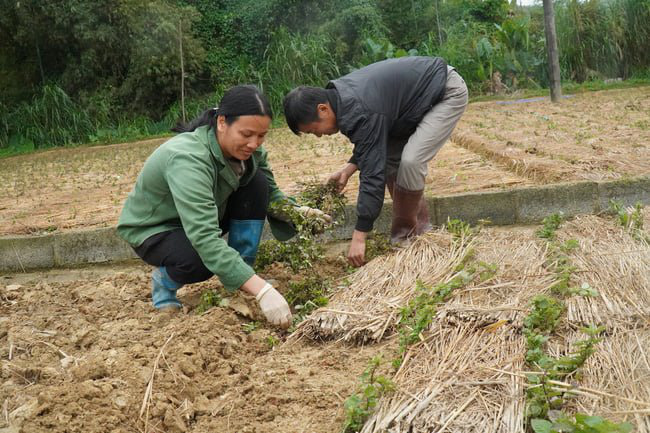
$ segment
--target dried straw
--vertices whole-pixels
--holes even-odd
[[[412,348],[410,355],[394,379],[399,389],[392,396],[381,401],[376,410],[360,433],[435,432],[492,432],[519,433],[523,431],[524,379],[488,369],[487,367],[518,371],[523,365],[524,342],[512,326],[507,325],[492,329],[478,328],[472,325],[451,327],[437,322],[425,340]]]
[[[474,252],[474,262],[497,266],[497,271],[490,279],[483,281],[476,281],[468,287],[457,292],[454,298],[439,308],[439,319],[445,318],[452,322],[466,323],[470,321],[477,321],[479,326],[503,320],[520,324],[522,319],[528,314],[528,306],[532,298],[538,294],[545,293],[555,280],[555,274],[544,267],[547,252],[546,245],[537,238],[534,228],[489,228],[483,229],[475,241]]]
[[[635,240],[612,220],[593,216],[583,216],[567,223],[558,240],[577,239],[580,245],[571,255],[571,261],[576,267],[587,271],[575,275],[576,285],[580,286],[582,282],[586,282],[600,294],[595,298],[587,298],[579,296],[573,297],[567,302],[568,318],[571,323],[604,325],[609,329],[617,327],[633,328],[642,324],[647,326],[650,321],[650,246],[646,243]]]
[[[600,415],[617,422],[628,421],[634,423],[637,433],[650,433],[650,328],[630,329],[614,328],[611,333],[606,334],[602,341],[598,344],[596,352],[589,358],[581,371],[582,375],[579,381],[579,387],[572,392],[576,397],[570,402],[569,410]],[[565,338],[566,344],[552,348],[555,355],[563,355],[575,348],[575,342],[587,338],[584,334],[578,331],[572,331]],[[567,390],[566,386],[559,387]],[[567,377],[566,382],[571,381]]]
[[[338,292],[333,295],[328,306],[318,310],[302,323],[292,335],[292,339],[307,337],[313,339],[340,339],[346,341],[361,343],[380,340],[388,333],[392,332],[399,317],[399,311],[414,295],[417,280],[432,285],[449,280],[454,274],[454,270],[468,253],[471,242],[458,241],[454,242],[450,234],[440,230],[420,236],[408,247],[387,256],[377,258],[351,275],[349,287]]]

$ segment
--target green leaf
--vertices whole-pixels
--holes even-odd
[[[552,427],[552,423],[546,420],[542,419],[533,419],[531,422],[531,426],[533,429],[535,433],[550,433],[552,432],[551,427]]]

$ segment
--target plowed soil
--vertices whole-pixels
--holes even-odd
[[[585,93],[568,98],[557,106],[546,100],[471,103],[451,139],[430,163],[426,188],[427,194],[438,195],[474,191],[498,190],[513,187],[567,181],[611,179],[650,174],[650,87]],[[106,146],[60,149],[0,160],[0,235],[31,234],[115,225],[123,202],[132,187],[145,159],[164,139]],[[312,136],[294,136],[286,127],[271,131],[265,144],[278,184],[287,193],[295,192],[301,182],[317,179],[323,181],[350,158],[352,146],[343,135],[319,138]],[[350,200],[355,201],[359,178],[354,175],[345,191]]]
[[[238,294],[229,300],[238,309],[215,307],[199,316],[195,308],[202,290],[219,286],[216,279],[182,288],[179,297],[188,308],[181,314],[158,314],[152,310],[149,295],[149,268],[135,264],[118,268],[101,267],[4,277],[0,283],[0,432],[148,432],[334,432],[339,430],[344,420],[342,401],[357,387],[358,379],[372,355],[383,350],[383,346],[360,349],[329,344],[314,346],[301,343],[275,347],[287,334],[261,325],[251,325],[259,315],[250,299]],[[272,274],[281,289],[292,273],[276,269]]]

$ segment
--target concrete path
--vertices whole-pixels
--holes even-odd
[[[597,214],[609,210],[611,199],[626,205],[632,205],[638,202],[650,205],[650,175],[636,178],[612,181],[567,183],[494,192],[480,192],[427,198],[433,225],[442,225],[450,218],[457,218],[473,224],[481,220],[487,220],[496,225],[525,224],[537,223],[550,214],[561,212],[567,217],[583,214]],[[114,227],[90,230],[65,232],[39,236],[22,236],[0,237],[0,272],[19,272],[33,269],[72,266],[83,264],[122,261],[136,257],[131,248],[117,236]],[[350,237],[355,223],[355,207],[351,205],[346,208],[344,222],[327,236],[334,239],[346,239]],[[389,230],[392,211],[390,204],[385,204],[374,228],[385,233]],[[269,231],[265,230],[265,238],[269,238]]]

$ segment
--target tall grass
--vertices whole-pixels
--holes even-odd
[[[275,115],[282,113],[282,101],[285,94],[298,85],[324,86],[328,80],[336,78],[340,75],[339,65],[331,47],[333,42],[324,34],[292,34],[286,28],[282,27],[272,35],[271,41],[264,54],[264,61],[256,73],[259,86],[269,98]]]
[[[13,146],[32,146],[36,148],[64,145],[84,141],[95,128],[86,111],[81,108],[70,99],[63,89],[55,85],[47,85],[42,88],[41,93],[37,95],[29,102],[24,102],[2,116],[3,132],[1,137],[4,143],[0,143],[0,147]]]
[[[650,0],[593,0],[584,2],[577,0],[560,0],[556,7],[556,19],[558,30],[561,66],[565,78],[578,81],[612,77],[627,78],[650,67]]]

